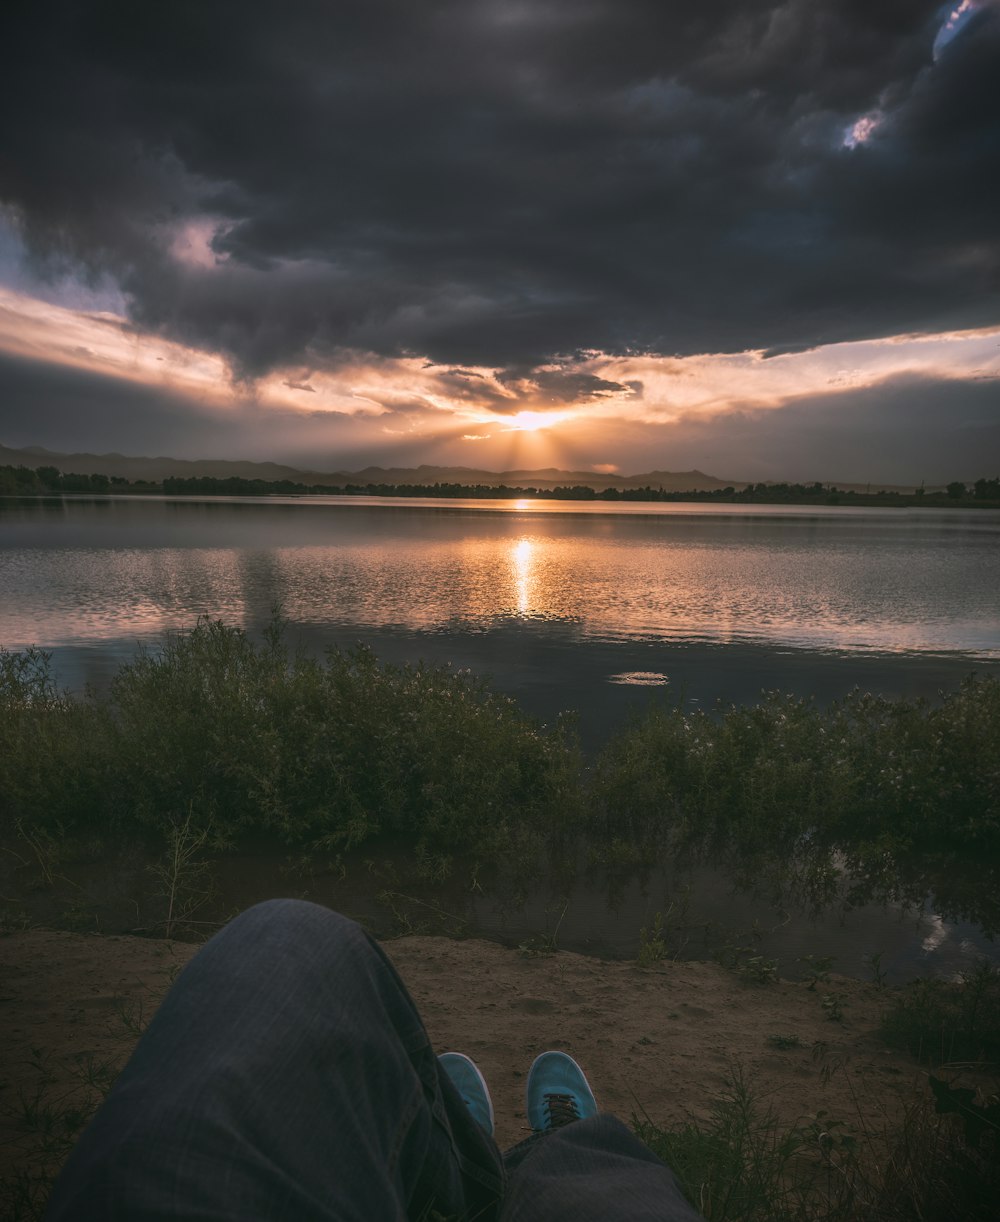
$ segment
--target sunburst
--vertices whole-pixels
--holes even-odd
[[[507,431],[525,432],[533,433],[552,426],[564,419],[564,414],[523,410],[507,418],[504,423]]]

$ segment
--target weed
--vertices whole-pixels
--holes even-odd
[[[888,972],[882,968],[882,962],[883,952],[879,951],[865,956],[863,961],[870,971],[873,983],[879,990],[884,989],[888,981]]]
[[[954,983],[936,979],[920,979],[896,993],[882,1018],[881,1034],[888,1044],[905,1049],[922,1061],[933,1064],[955,1061],[1000,1062],[1000,973],[989,964],[984,963],[962,975],[959,982]]]
[[[113,1008],[116,1016],[125,1032],[136,1038],[143,1034],[148,1024],[142,999],[119,995],[113,998]]]
[[[835,960],[835,956],[818,956],[808,955],[796,959],[796,963],[803,964],[802,976],[807,983],[808,990],[814,991],[818,983],[828,983],[830,970]]]
[[[663,914],[658,910],[654,916],[652,927],[642,927],[640,931],[639,944],[636,962],[640,968],[650,968],[659,965],[668,956],[668,944],[664,937],[663,922]]]
[[[17,818],[13,825],[18,836],[30,850],[34,859],[48,886],[53,887],[56,878],[55,871],[65,855],[66,847],[63,829],[56,827],[53,831],[43,826],[28,826],[23,818]]]
[[[459,937],[467,929],[468,923],[464,918],[448,911],[431,901],[387,888],[378,892],[375,898],[389,913],[394,921],[392,937],[409,936],[426,933],[448,934]],[[413,920],[418,910],[421,920]]]
[[[565,899],[557,921],[552,933],[535,934],[531,935],[524,941],[519,944],[518,951],[523,957],[532,958],[551,955],[558,952],[558,934],[569,905],[569,900]]]
[[[776,983],[778,979],[778,961],[761,955],[752,955],[744,960],[739,967],[739,973],[742,980],[747,983],[761,985]]]
[[[869,1188],[869,1215],[890,1222],[953,1222],[993,1222],[1000,1193],[1000,1135],[996,1125],[995,1102],[979,1103],[976,1091],[955,1087],[930,1077],[931,1092],[909,1107],[899,1127],[888,1136],[888,1153],[879,1176]],[[992,1122],[977,1126],[980,1113],[989,1113],[991,1106],[994,1110]]]
[[[163,936],[170,940],[179,928],[189,924],[195,913],[210,899],[212,892],[209,863],[199,858],[211,838],[209,829],[196,827],[191,805],[184,819],[173,823],[168,831],[166,852],[160,860],[148,868],[161,885],[159,896],[164,902],[165,912],[162,922]]]
[[[581,807],[579,754],[571,730],[564,720],[548,731],[477,677],[445,668],[381,665],[369,650],[331,651],[321,660],[288,654],[278,620],[258,646],[241,629],[202,619],[191,631],[168,636],[157,649],[143,649],[116,673],[106,696],[76,700],[55,689],[48,656],[37,651],[0,654],[0,818],[20,823],[45,865],[44,829],[108,829],[170,836],[178,811],[186,811],[186,832],[237,840],[266,833],[287,842],[333,853],[385,836],[425,848],[429,873],[442,876],[455,849],[474,848],[486,859],[497,859],[521,842],[542,843],[556,835],[572,809]]]
[[[743,1071],[738,1066],[733,1068],[725,1093],[714,1102],[709,1122],[691,1121],[673,1129],[658,1128],[646,1118],[632,1120],[640,1138],[673,1169],[686,1196],[708,1221],[762,1219],[783,1222],[810,1216],[805,1210],[811,1194],[809,1178],[800,1157],[810,1135],[795,1126],[783,1127],[772,1110],[760,1103]]]
[[[1000,875],[1000,775],[989,763],[1000,756],[1000,681],[971,679],[935,706],[855,692],[830,707],[771,691],[756,705],[687,712],[679,705],[656,705],[605,746],[585,774],[572,725],[564,718],[547,730],[480,679],[443,668],[381,664],[369,650],[332,651],[320,660],[289,652],[277,613],[259,644],[238,628],[204,619],[121,667],[106,694],[73,698],[56,686],[44,651],[0,652],[0,828],[22,831],[22,842],[45,877],[54,879],[64,832],[172,836],[179,812],[186,812],[188,835],[208,831],[212,844],[268,836],[290,846],[333,855],[385,837],[420,852],[429,879],[445,877],[452,856],[471,850],[482,864],[536,860],[574,834],[587,835],[586,854],[614,870],[644,868],[668,851],[704,857],[821,904],[849,885],[848,900],[924,895],[926,879],[907,876],[908,864],[976,862],[975,884],[954,896],[956,910],[988,916]]]
[[[600,755],[593,770],[591,823],[627,843],[661,845],[731,863],[747,877],[772,879],[812,900],[827,902],[835,892],[845,863],[857,886],[851,898],[898,896],[906,891],[904,862],[975,860],[978,879],[971,904],[988,915],[997,883],[996,868],[979,864],[995,860],[1000,846],[1000,776],[991,762],[1000,757],[1000,681],[969,680],[934,707],[919,701],[889,700],[856,691],[828,708],[778,693],[766,693],[759,705],[690,713],[675,707],[656,707],[615,738]],[[969,887],[962,894],[966,914],[970,906]]]
[[[691,895],[689,885],[680,889],[676,898],[671,898],[665,909],[656,911],[651,926],[643,926],[640,931],[636,962],[641,968],[650,968],[669,958],[677,958],[689,940],[684,928],[688,917]]]
[[[58,1170],[95,1110],[108,1093],[120,1068],[116,1063],[84,1055],[75,1057],[66,1066],[54,1066],[49,1056],[33,1048],[28,1063],[35,1080],[17,1090],[15,1102],[0,1109],[13,1135],[12,1144],[17,1156],[17,1171],[0,1181],[0,1215],[15,1222],[40,1222]]]

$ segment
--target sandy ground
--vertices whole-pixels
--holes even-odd
[[[921,1084],[922,1074],[907,1056],[884,1048],[874,1032],[887,996],[868,984],[835,976],[812,991],[803,982],[748,986],[733,973],[712,964],[668,962],[646,971],[631,963],[607,962],[567,952],[531,957],[482,941],[409,936],[386,945],[416,1000],[437,1048],[464,1050],[479,1063],[493,1091],[500,1145],[512,1144],[526,1133],[523,1096],[526,1069],[537,1053],[552,1046],[570,1051],[587,1070],[602,1107],[625,1117],[642,1111],[658,1123],[705,1117],[737,1062],[783,1119],[791,1121],[825,1111],[831,1116],[881,1129]],[[0,1175],[30,1162],[38,1135],[25,1132],[23,1100],[72,1100],[87,1092],[79,1086],[86,1065],[123,1063],[142,1023],[149,1018],[177,971],[196,949],[188,944],[129,937],[32,930],[0,938]],[[830,992],[839,995],[843,1020],[831,1021],[821,1003]],[[771,1036],[797,1037],[801,1045],[781,1052],[768,1044]]]

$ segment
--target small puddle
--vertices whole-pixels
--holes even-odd
[[[920,975],[953,978],[985,959],[1000,964],[1000,947],[974,922],[942,916],[931,900],[918,909],[891,903],[839,904],[814,913],[735,888],[731,878],[712,867],[662,867],[639,878],[592,870],[558,882],[543,876],[529,882],[478,871],[470,862],[454,859],[450,876],[436,882],[414,872],[412,856],[398,851],[362,853],[329,863],[270,852],[213,856],[175,897],[176,937],[205,937],[236,912],[266,899],[291,895],[329,906],[363,923],[381,938],[416,933],[485,938],[535,955],[555,948],[615,959],[636,958],[645,930],[652,931],[657,917],[671,957],[694,959],[758,955],[777,961],[779,974],[789,979],[803,974],[802,960],[831,958],[834,973],[872,980],[877,971],[887,983],[902,983]],[[133,847],[111,858],[63,864],[47,882],[30,859],[7,850],[2,855],[2,918],[8,930],[34,923],[97,932],[165,936],[166,891],[149,853]]]

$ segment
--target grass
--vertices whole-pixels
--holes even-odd
[[[708,1120],[658,1126],[645,1117],[632,1119],[637,1135],[672,1168],[686,1197],[710,1222],[956,1222],[993,1222],[1000,1187],[1000,1106],[968,1101],[979,1092],[935,1087],[914,1100],[898,1124],[879,1133],[822,1111],[791,1124],[782,1123],[740,1066],[735,1066],[726,1091],[714,1102]],[[792,1038],[774,1036],[772,1045],[783,1048],[798,1046]],[[961,1100],[956,1107],[940,1107],[941,1098]],[[977,1124],[967,1123],[970,1112]]]
[[[1000,973],[991,964],[983,963],[954,982],[937,979],[918,979],[894,996],[884,1015],[881,1027],[882,1038],[891,1045],[905,1050],[925,1064],[936,1065],[958,1062],[986,1063],[1000,1069]]]
[[[760,1100],[743,1071],[735,1066],[726,1091],[714,1102],[708,1122],[690,1121],[674,1127],[660,1127],[645,1119],[633,1121],[638,1135],[673,1170],[686,1197],[710,1222],[749,1222],[757,1219],[780,1222],[829,1216],[817,1211],[816,1164],[806,1157],[813,1135],[805,1125],[783,1126],[772,1109]]]
[[[76,1056],[68,1067],[54,1067],[40,1049],[33,1049],[29,1068],[32,1075],[28,1085],[19,1089],[14,1100],[6,1102],[1,1110],[18,1155],[17,1169],[0,1180],[0,1215],[12,1222],[34,1222],[44,1217],[46,1203],[59,1170],[86,1124],[110,1089],[121,1067],[117,1061],[99,1060],[90,1055]]]

